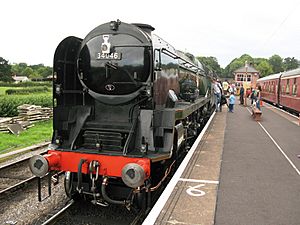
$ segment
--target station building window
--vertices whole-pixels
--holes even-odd
[[[247,81],[250,82],[251,80],[251,75],[247,75]]]
[[[236,81],[245,81],[244,75],[242,74],[237,74],[236,79]]]

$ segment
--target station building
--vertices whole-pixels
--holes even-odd
[[[260,74],[258,70],[255,69],[252,65],[252,64],[249,65],[246,60],[245,65],[246,66],[244,66],[234,71],[233,73],[236,86],[238,88],[242,85],[243,85],[245,89],[251,88],[255,88],[256,86],[257,79],[259,79]]]

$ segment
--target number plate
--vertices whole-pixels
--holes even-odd
[[[117,52],[113,52],[115,53],[97,53],[96,58],[96,59],[101,60],[110,60],[114,59],[115,60],[121,60],[121,58],[122,54]]]

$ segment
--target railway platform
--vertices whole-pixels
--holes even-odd
[[[215,113],[210,124],[197,140],[165,190],[142,225],[159,224],[196,224],[237,225],[286,224],[293,225],[300,224],[300,200],[299,196],[300,190],[300,159],[296,157],[300,152],[300,128],[298,119],[265,103],[263,108],[261,121],[255,121],[251,115],[251,108],[236,104],[234,113],[227,112],[227,107],[223,107],[223,112]]]

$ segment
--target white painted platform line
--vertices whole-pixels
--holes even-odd
[[[203,129],[193,145],[187,154],[179,167],[167,186],[162,194],[155,204],[145,220],[144,221],[142,225],[153,225],[155,222],[160,213],[168,199],[176,185],[181,176],[185,169],[192,156],[203,136],[211,122],[214,117],[216,112],[214,112]]]
[[[282,109],[268,103],[264,102],[264,104],[269,105],[269,106],[265,108],[272,108],[282,112],[288,115],[297,119],[298,119],[298,117]]]
[[[204,180],[193,179],[181,178],[180,177],[179,181],[188,182],[204,183],[207,184],[219,184],[219,181]]]
[[[269,133],[261,123],[257,121],[258,123],[264,131],[269,137],[275,145],[286,159],[297,173],[299,175],[300,175],[300,171],[297,168],[289,158],[287,155],[282,149],[279,145]],[[247,107],[247,111],[248,110],[251,115],[252,113]]]

